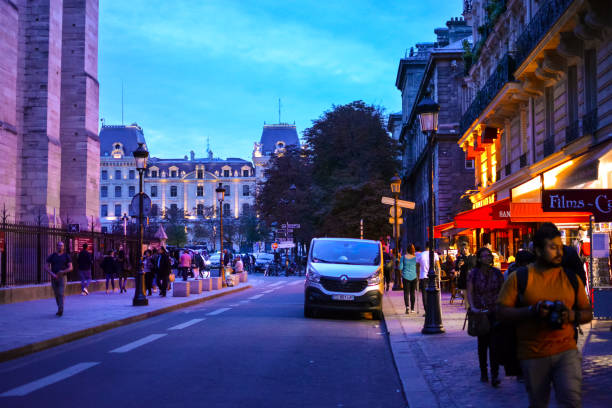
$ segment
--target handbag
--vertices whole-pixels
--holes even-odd
[[[174,282],[175,280],[175,275],[174,273],[170,273],[169,276],[169,282]]]
[[[468,325],[468,335],[476,337],[484,335],[489,334],[491,328],[488,316],[486,312],[477,312],[467,311]]]

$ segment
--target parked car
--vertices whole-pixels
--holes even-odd
[[[220,258],[221,254],[218,252],[211,254],[208,259],[208,268],[213,269],[218,269],[220,266]]]
[[[265,271],[266,267],[273,263],[274,261],[274,256],[273,254],[265,253],[261,252],[263,253],[254,253],[255,259],[255,263],[254,267],[256,272],[261,272]]]
[[[305,287],[304,312],[305,317],[314,317],[317,311],[322,309],[339,310],[354,310],[362,312],[371,312],[374,319],[379,321],[382,317],[383,275],[383,266],[382,247],[380,241],[341,238],[314,238],[311,243],[307,263]]]

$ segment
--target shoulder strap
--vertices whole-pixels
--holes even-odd
[[[578,277],[575,272],[576,271],[570,270],[572,269],[562,267],[563,270],[568,279],[573,287],[575,296],[574,297],[574,302],[573,309],[576,310],[577,308],[577,304],[578,282]]]
[[[521,266],[516,270],[517,288],[517,297],[516,304],[518,305],[523,299],[527,284],[528,280],[528,268],[525,266]]]

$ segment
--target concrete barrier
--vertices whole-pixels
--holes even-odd
[[[202,291],[211,291],[212,289],[212,282],[211,278],[206,278],[199,281],[202,282]]]
[[[190,286],[190,293],[193,294],[201,294],[202,292],[202,280],[191,280],[190,282],[189,280]]]
[[[212,284],[212,289],[215,290],[222,289],[222,278],[218,277],[212,277],[211,279],[210,277]]]
[[[188,297],[190,294],[190,282],[188,281],[175,281],[173,284],[173,297]]]
[[[241,272],[243,273],[239,274],[240,278],[240,282],[247,282],[248,280],[248,273],[246,272]]]

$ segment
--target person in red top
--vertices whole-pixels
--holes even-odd
[[[189,270],[191,266],[191,257],[188,253],[187,251],[183,251],[179,259],[179,269],[180,269],[183,280],[183,281],[187,281],[189,273]]]

